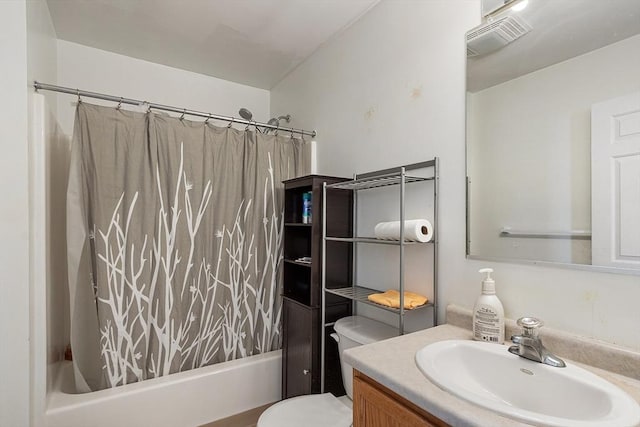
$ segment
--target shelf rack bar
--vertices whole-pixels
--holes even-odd
[[[434,227],[434,236],[432,237],[433,245],[433,284],[432,288],[433,294],[433,327],[438,326],[438,268],[439,230],[438,206],[439,188],[439,158],[437,157],[432,160],[433,164],[433,175],[434,179],[433,190],[433,201],[434,205],[433,209]]]
[[[380,293],[382,291],[360,286],[351,286],[349,287],[332,289],[327,287],[326,292],[335,295],[372,306],[397,314],[399,314],[399,309],[378,304],[368,299],[369,295]],[[410,309],[404,309],[407,311],[413,311],[433,306],[433,302],[429,302],[421,306]],[[326,324],[328,327],[330,324]]]
[[[339,183],[331,184],[329,188],[343,189],[348,190],[361,190],[377,188],[399,184],[401,179],[400,174],[396,173],[378,177],[365,178]],[[419,182],[432,180],[432,177],[405,176],[405,182],[408,183]]]
[[[399,334],[404,335],[404,284],[405,262],[405,186],[405,177],[406,173],[404,167],[401,168],[400,193],[400,234],[399,257],[400,264],[399,269],[399,289],[400,293],[399,324]]]
[[[383,175],[398,174],[402,172],[402,170],[407,171],[432,167],[436,166],[437,162],[437,158],[422,162],[415,163],[403,166],[391,168],[386,169],[362,174],[356,175],[356,179],[361,179],[379,176]]]
[[[354,291],[358,282],[358,271],[359,269],[357,264],[358,260],[358,244],[351,244],[352,252],[352,280],[351,285]],[[358,235],[358,191],[352,191],[353,203],[353,212],[352,237],[353,238]],[[352,304],[352,315],[357,315],[357,305],[354,301]],[[353,176],[354,182],[357,178],[357,174],[354,173]]]
[[[328,185],[328,188],[333,188],[353,190],[359,190],[373,188],[377,188],[392,185],[396,185],[401,183],[402,175],[404,174],[405,183],[409,183],[427,181],[435,179],[435,177],[423,177],[406,175],[406,171],[434,167],[437,163],[437,158],[431,160],[399,167],[391,168],[380,171],[366,173],[355,175],[352,181],[341,182]]]
[[[385,240],[369,237],[355,237],[351,238],[335,237],[326,237],[327,241],[347,242],[354,243],[365,243],[387,245],[391,245],[398,246],[402,243],[398,240]],[[420,245],[431,244],[433,241],[426,242],[422,242],[410,241],[405,239],[403,245]]]

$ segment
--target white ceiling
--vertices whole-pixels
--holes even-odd
[[[532,26],[532,31],[498,51],[481,56],[468,58],[467,71],[467,89],[472,92],[484,89],[608,45],[640,33],[640,0],[529,0],[527,7],[519,12],[509,12],[516,14]]]
[[[141,59],[269,90],[328,39],[355,21],[380,0],[47,0],[57,36],[61,39]]]

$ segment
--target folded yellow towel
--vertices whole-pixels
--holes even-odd
[[[378,304],[394,308],[400,308],[400,292],[396,290],[387,290],[386,292],[377,294],[372,294],[368,296],[369,300]],[[428,298],[422,295],[406,291],[404,293],[404,309],[412,309],[427,303]]]

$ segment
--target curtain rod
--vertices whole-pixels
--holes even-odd
[[[230,125],[234,123],[245,124],[248,126],[253,126],[257,129],[260,127],[286,132],[316,137],[318,132],[277,126],[266,123],[248,120],[227,116],[213,114],[180,108],[138,100],[98,93],[38,82],[34,81],[34,87],[36,91],[42,90],[58,92],[75,95],[79,98],[84,97],[94,98],[109,101],[116,102],[119,104],[126,104],[139,106],[143,105],[147,105],[149,109],[153,109],[167,111],[177,113],[184,115],[189,115],[229,122]]]

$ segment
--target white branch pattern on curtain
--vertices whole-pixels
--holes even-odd
[[[126,211],[126,216],[121,215],[125,193],[118,200],[107,228],[90,234],[95,243],[97,259],[103,264],[106,282],[96,296],[98,307],[108,318],[100,327],[100,349],[107,382],[111,387],[236,358],[272,350],[279,347],[281,307],[277,297],[282,263],[283,210],[277,209],[273,166],[270,152],[268,156],[268,173],[264,181],[262,231],[261,238],[248,231],[254,228],[248,224],[254,204],[252,199],[241,200],[233,224],[225,224],[212,236],[207,237],[217,249],[217,259],[195,259],[204,216],[211,203],[213,184],[207,180],[199,200],[193,200],[193,185],[184,169],[184,144],[180,144],[179,172],[175,178],[175,192],[172,202],[164,199],[160,170],[156,167],[156,180],[159,209],[155,218],[157,229],[153,236],[145,235],[141,244],[129,239],[139,194],[135,192]],[[188,252],[181,252],[176,245],[179,231],[183,232],[185,223],[188,236]],[[257,251],[262,251],[263,262],[258,261]],[[256,243],[262,240],[265,246],[258,248]],[[149,269],[151,274],[142,274]]]

